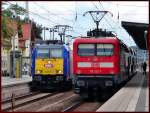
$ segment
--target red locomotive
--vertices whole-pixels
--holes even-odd
[[[136,71],[136,55],[132,48],[127,47],[121,40],[120,40],[114,35],[109,32],[104,31],[97,29],[92,31],[88,32],[89,37],[80,37],[75,39],[73,43],[73,73],[75,76],[75,92],[79,94],[84,97],[88,97],[90,93],[91,93],[95,92],[93,90],[99,91],[103,99],[103,97],[105,97],[106,92],[105,94],[104,92],[115,88],[120,84],[123,82],[128,80]]]
[[[75,84],[75,91],[76,93],[85,94],[83,95],[88,94],[89,90],[94,88],[98,89],[103,90],[109,87],[113,88],[124,81],[128,80],[133,73],[135,73],[136,69],[136,58],[134,57],[135,53],[132,52],[134,51],[130,49],[123,43],[115,37],[111,37],[107,38],[103,38],[76,38],[73,44],[73,72],[76,77]]]

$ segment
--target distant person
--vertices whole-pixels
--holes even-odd
[[[143,72],[143,63],[141,63],[141,72]]]
[[[146,73],[147,65],[145,61],[143,64],[143,74],[146,75]]]

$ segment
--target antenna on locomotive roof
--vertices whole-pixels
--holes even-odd
[[[96,24],[97,33],[98,35],[98,30],[99,24],[103,17],[108,13],[112,14],[110,15],[112,16],[114,15],[110,12],[108,11],[88,11],[84,13],[83,16],[84,16],[88,13],[91,15],[93,20]]]

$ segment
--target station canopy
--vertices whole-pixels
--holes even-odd
[[[149,35],[146,34],[145,36],[145,31],[149,32],[148,31],[148,24],[144,23],[138,23],[132,22],[122,21],[121,23],[123,28],[125,28],[129,34],[133,37],[133,39],[138,47],[141,49],[145,50],[148,49],[147,46],[148,44],[145,43],[148,41],[148,37],[147,36]]]

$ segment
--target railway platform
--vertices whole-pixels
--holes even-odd
[[[12,85],[15,84],[13,85],[17,84],[24,83],[32,81],[32,77],[31,77],[28,75],[22,75],[22,77],[21,78],[17,78],[5,77],[1,77],[1,85],[2,87],[5,86]]]
[[[96,112],[109,112],[113,111],[120,112],[118,111],[125,112],[140,112],[138,111],[148,112],[149,110],[149,84],[148,86],[149,78],[148,79],[149,74],[148,71],[146,76],[144,75],[139,71],[128,83],[115,94],[105,103],[98,109],[97,110]]]

